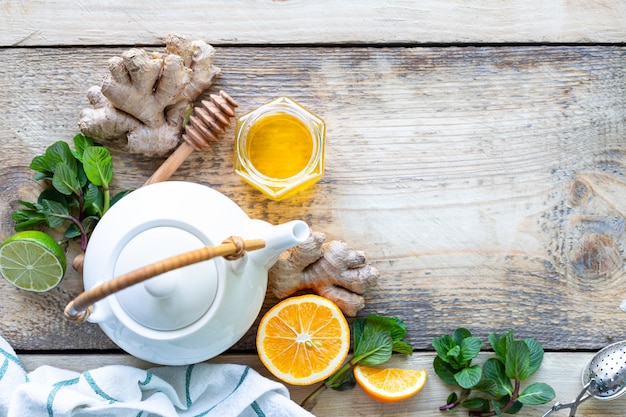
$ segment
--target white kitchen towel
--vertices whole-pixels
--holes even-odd
[[[202,363],[186,366],[165,366],[144,370],[128,366],[112,365],[80,373],[43,365],[28,374],[10,345],[0,335],[0,416],[17,417],[85,417],[89,416],[134,417],[218,416],[267,417],[310,417],[314,416],[289,399],[289,393],[285,386],[262,376],[249,367],[243,365]]]

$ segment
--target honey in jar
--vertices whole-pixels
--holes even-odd
[[[242,178],[274,200],[279,200],[292,195],[310,186],[319,180],[323,174],[324,160],[325,125],[322,120],[290,99],[284,97],[273,101],[237,119],[235,154],[235,170]]]
[[[262,174],[270,178],[283,179],[293,177],[302,171],[308,164],[313,154],[313,139],[308,127],[298,118],[287,113],[277,113],[264,116],[251,126],[247,138],[246,149],[250,163]]]

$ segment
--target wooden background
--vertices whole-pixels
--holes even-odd
[[[368,294],[364,313],[399,315],[409,325],[408,341],[419,351],[410,359],[395,358],[401,365],[426,367],[431,375],[425,392],[408,402],[380,407],[357,390],[349,393],[326,393],[316,415],[361,415],[436,416],[449,391],[432,372],[431,339],[463,325],[480,337],[515,329],[517,337],[536,337],[550,353],[537,378],[554,386],[559,401],[570,401],[580,389],[579,373],[591,354],[612,341],[626,339],[626,314],[619,307],[626,294],[625,256],[626,245],[626,78],[626,3],[618,1],[427,1],[363,2],[245,1],[220,2],[102,1],[97,6],[69,1],[6,1],[0,7],[0,230],[0,241],[14,233],[11,215],[19,199],[33,201],[40,191],[27,164],[55,140],[72,140],[81,108],[88,107],[86,89],[101,82],[108,59],[135,45],[158,51],[170,30],[214,44],[222,76],[211,89],[224,89],[240,103],[240,115],[278,96],[289,95],[327,121],[326,173],[319,184],[281,203],[268,200],[234,176],[232,164],[232,130],[212,148],[193,154],[172,178],[207,184],[235,200],[250,216],[274,223],[300,218],[332,238],[340,238],[363,250],[382,274],[379,286]],[[0,333],[12,344],[30,369],[45,363],[84,369],[104,363],[137,360],[116,352],[116,347],[95,325],[70,323],[61,318],[64,305],[82,290],[81,277],[71,270],[58,288],[44,295],[24,293],[0,279]],[[115,190],[139,187],[162,162],[114,150]],[[263,372],[253,352],[255,327],[227,354],[215,360],[249,363]],[[589,416],[626,415],[625,400],[601,403],[592,399],[579,412]],[[524,409],[521,415],[541,415],[546,406]],[[294,397],[301,398],[307,389],[291,387]],[[264,309],[277,302],[269,295]]]

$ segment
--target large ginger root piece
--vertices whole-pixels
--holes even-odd
[[[79,127],[82,133],[97,140],[124,140],[129,152],[143,154],[149,156],[163,156],[179,145],[185,117],[199,95],[210,86],[221,71],[214,64],[215,49],[202,41],[189,41],[180,35],[169,34],[166,39],[166,54],[155,52],[150,55],[144,50],[134,48],[124,52],[120,57],[115,57],[109,60],[109,74],[105,76],[101,86],[90,87],[87,96],[93,107],[85,109],[81,112]]]
[[[316,293],[331,300],[336,303],[346,316],[354,317],[365,305],[363,294],[378,283],[379,271],[375,268],[368,264],[363,252],[353,250],[347,243],[337,240],[325,242],[325,234],[313,231],[306,241],[295,247],[282,253],[277,261],[269,271],[269,282],[268,287],[277,298],[282,299],[302,289],[311,289]]]

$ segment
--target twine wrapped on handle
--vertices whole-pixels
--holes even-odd
[[[208,246],[164,259],[129,272],[111,280],[105,282],[89,290],[82,293],[69,303],[64,310],[64,316],[73,321],[83,322],[88,318],[93,309],[93,304],[114,293],[161,274],[186,266],[221,256],[228,260],[235,260],[240,258],[247,252],[265,247],[265,241],[261,239],[244,240],[240,237],[232,236],[223,241],[221,245],[213,246]]]

